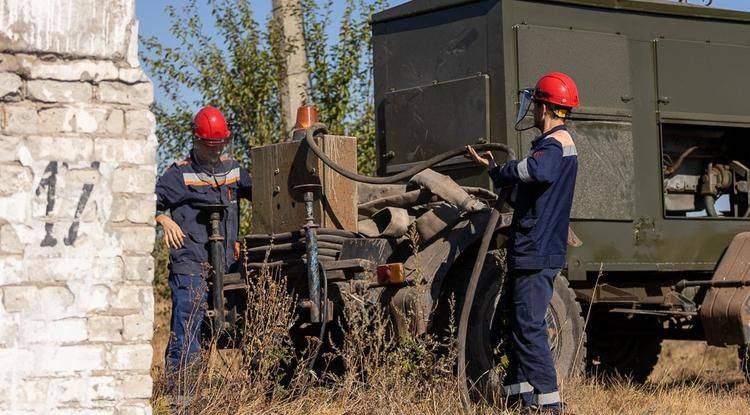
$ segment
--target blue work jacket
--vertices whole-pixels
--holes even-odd
[[[225,264],[225,272],[236,267],[235,244],[238,236],[239,218],[239,209],[238,198],[251,199],[252,187],[250,176],[246,169],[242,168],[235,159],[222,158],[219,165],[214,170],[214,174],[208,173],[209,169],[204,168],[197,163],[192,152],[189,157],[170,166],[158,180],[156,185],[157,207],[157,214],[170,210],[172,219],[180,226],[185,236],[182,247],[178,249],[170,248],[170,271],[180,274],[203,274],[209,261],[209,214],[200,210],[199,204],[224,204],[229,205],[223,215],[220,228],[224,239],[226,259]]]
[[[578,166],[577,152],[574,144],[564,125],[560,125],[535,138],[527,157],[521,160],[509,161],[503,165],[490,169],[489,174],[497,188],[517,184],[515,204],[509,242],[509,265],[516,269],[530,269],[561,268],[565,267],[569,219],[571,210]]]

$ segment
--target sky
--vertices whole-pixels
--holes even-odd
[[[174,40],[168,31],[170,22],[164,10],[167,5],[172,5],[178,8],[186,1],[174,0],[136,0],[136,13],[140,22],[139,31],[141,35],[154,36],[167,46],[174,45]],[[270,16],[272,0],[250,0],[256,14],[256,19],[260,22],[264,22]],[[750,0],[714,0],[712,7],[750,11]],[[343,8],[343,1],[333,0],[335,4],[333,22],[338,22]],[[202,4],[201,8],[210,21],[210,12],[205,0],[198,0],[198,3]],[[161,102],[165,94],[157,88],[155,92],[157,102]],[[390,7],[407,2],[406,0],[389,0]],[[331,27],[329,31],[330,37],[334,37],[338,30],[338,27]],[[706,0],[688,0],[692,3],[704,2]]]

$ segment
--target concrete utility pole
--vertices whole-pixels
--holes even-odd
[[[295,123],[296,109],[306,101],[309,85],[303,29],[302,11],[299,0],[272,0],[273,10],[273,16],[281,31],[284,41],[283,47],[285,51],[285,67],[280,82],[282,115],[284,124],[283,128],[286,133],[290,132]]]

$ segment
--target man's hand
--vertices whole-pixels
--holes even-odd
[[[490,151],[485,152],[484,155],[485,157],[480,156],[473,148],[472,146],[468,145],[466,147],[467,154],[464,155],[464,156],[479,165],[481,165],[487,168],[494,168],[496,165],[493,155]]]
[[[164,233],[164,242],[171,248],[177,249],[182,247],[185,236],[178,224],[165,214],[161,214],[154,219],[162,226]]]

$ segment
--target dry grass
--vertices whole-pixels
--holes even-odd
[[[258,296],[251,299],[259,305],[250,312],[260,321],[251,322],[245,350],[250,357],[245,365],[238,351],[209,351],[197,376],[196,399],[181,413],[204,414],[454,414],[462,412],[456,380],[452,373],[454,356],[433,354],[440,345],[431,339],[409,342],[405,345],[396,345],[385,339],[384,327],[363,310],[346,310],[354,329],[341,348],[327,354],[324,359],[344,362],[344,369],[335,374],[312,373],[299,364],[291,378],[281,383],[279,367],[292,355],[288,343],[279,328],[288,322],[279,322],[281,309],[277,304],[287,301],[279,287],[280,281],[267,277],[259,282],[258,295],[269,295],[278,302],[272,303]],[[561,389],[569,410],[576,414],[750,414],[750,389],[739,370],[736,350],[713,348],[701,343],[668,341],[665,345],[657,367],[646,385],[633,385],[623,381],[607,384],[594,379],[569,380]],[[168,334],[169,302],[161,297],[157,302],[157,324],[155,329],[153,373],[156,380],[153,402],[155,415],[173,413],[172,398],[165,390],[162,376],[163,356]],[[478,405],[474,412],[482,414],[505,414],[509,412]]]

